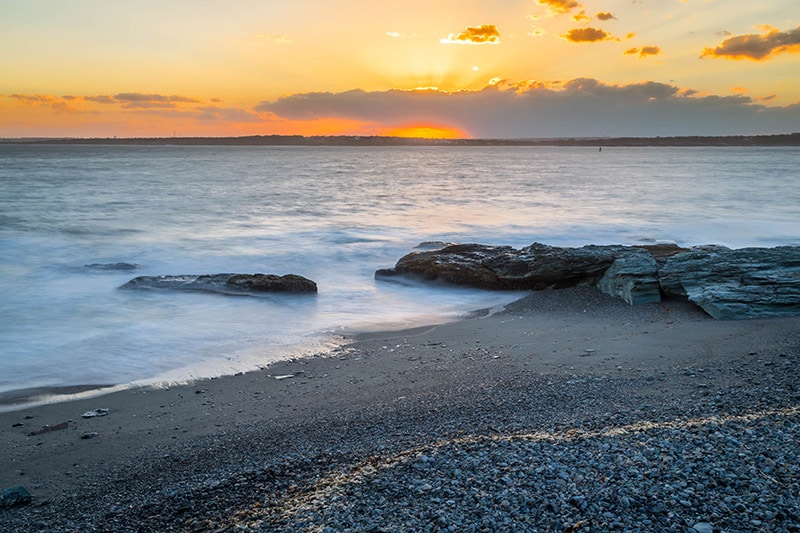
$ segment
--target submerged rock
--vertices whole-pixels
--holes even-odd
[[[114,263],[93,263],[84,265],[84,268],[88,270],[103,271],[133,271],[142,268],[141,265],[123,262],[118,262]]]
[[[243,274],[223,273],[225,274],[201,275],[153,276],[139,276],[122,285],[119,289],[140,289],[181,290],[211,292],[226,294],[244,294],[270,292],[289,293],[317,293],[317,286],[315,282],[299,275],[289,274],[281,276],[269,274]]]
[[[713,317],[721,319],[734,319],[800,315],[800,247],[750,248],[730,249],[725,246],[698,246],[669,258],[659,272],[660,286],[666,294],[686,297]]]

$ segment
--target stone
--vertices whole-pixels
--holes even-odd
[[[32,501],[32,497],[29,491],[24,486],[20,485],[3,489],[0,493],[0,507],[9,507],[28,504]]]
[[[84,265],[84,268],[88,270],[103,271],[130,271],[142,268],[141,265],[123,262],[118,262],[114,263],[93,263]]]
[[[281,276],[270,274],[245,274],[224,273],[209,275],[144,276],[137,277],[122,285],[119,289],[164,290],[180,290],[210,292],[225,294],[281,293],[317,293],[317,286],[315,282],[299,275],[289,274]]]
[[[485,289],[508,290],[538,290],[570,287],[582,284],[595,284],[622,251],[629,247],[617,246],[585,246],[581,248],[554,247],[539,243],[535,243],[519,250],[509,246],[496,246],[476,244],[463,244],[451,245],[438,249],[413,252],[401,258],[393,268],[378,270],[375,275],[377,279],[395,276],[407,276],[428,281],[436,280],[452,284]]]
[[[659,280],[661,288],[666,294],[685,297],[699,306],[712,317],[719,319],[739,319],[799,315],[800,311],[800,247],[751,248],[731,249],[721,246],[705,245],[669,257],[659,271]]]
[[[69,428],[69,421],[65,421],[60,423],[52,425],[46,425],[40,428],[41,429],[34,430],[28,433],[29,436],[34,436],[54,431],[61,430]]]
[[[691,528],[698,533],[713,533],[714,530],[712,525],[707,522],[696,522]]]
[[[110,409],[104,408],[100,408],[92,410],[83,413],[81,418],[87,418],[100,417],[108,415]]]
[[[620,298],[631,305],[636,305],[652,303],[657,303],[661,301],[661,294],[658,276],[658,266],[654,257],[649,251],[641,248],[631,248],[615,259],[598,282],[597,286],[601,291],[614,297]]]

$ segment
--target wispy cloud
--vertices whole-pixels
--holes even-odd
[[[769,59],[783,53],[800,53],[800,26],[792,30],[782,31],[772,27],[765,27],[766,31],[761,34],[748,34],[734,36],[724,40],[717,48],[705,48],[701,57],[721,58],[738,60],[745,59],[760,61]]]
[[[568,13],[574,9],[583,7],[580,3],[574,0],[536,0],[539,5],[543,7],[552,14],[556,15]]]
[[[656,46],[644,46],[640,48],[635,47],[629,49],[624,52],[625,55],[636,55],[641,58],[649,56],[660,55],[661,51],[660,47]]]
[[[71,104],[75,97],[58,97],[50,95],[46,95],[36,94],[32,95],[22,94],[12,94],[6,96],[21,104],[32,107],[41,106],[47,107],[58,113],[76,113],[82,111],[77,107]]]
[[[562,35],[563,38],[571,42],[578,43],[603,41],[608,40],[613,40],[614,36],[601,29],[590,27],[584,28],[577,28],[569,30],[567,33]]]
[[[447,37],[440,40],[441,44],[498,44],[500,41],[500,34],[495,24],[484,24],[479,26],[472,26],[468,27],[463,31],[457,34],[450,33]]]
[[[200,100],[186,96],[137,93],[120,93],[113,96],[115,103],[120,103],[126,108],[174,108],[177,104],[190,103],[200,103]]]
[[[608,12],[598,12],[595,16],[598,20],[603,21],[611,20],[616,18],[612,13]]]

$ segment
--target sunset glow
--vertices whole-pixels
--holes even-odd
[[[428,125],[414,125],[385,130],[381,132],[382,135],[389,136],[409,138],[448,139],[466,138],[471,137],[460,129],[446,126]]]
[[[240,0],[225,3],[159,2],[113,3],[97,0],[69,3],[53,0],[33,0],[0,4],[0,137],[225,136],[269,134],[513,137],[609,135],[732,134],[792,132],[800,121],[800,10],[795,0],[777,0],[756,5],[745,0],[671,0],[643,3],[608,0],[522,0],[475,2],[452,0],[432,3],[419,0],[372,4],[352,0],[286,3]]]

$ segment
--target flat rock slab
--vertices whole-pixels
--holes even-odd
[[[177,290],[210,292],[236,295],[258,293],[317,293],[317,286],[315,282],[299,275],[289,274],[281,276],[270,274],[244,274],[225,273],[221,274],[199,275],[157,276],[143,276],[137,277],[122,285],[119,289],[158,290]]]
[[[686,297],[713,317],[721,319],[737,319],[800,315],[800,247],[790,246],[770,248],[752,248],[730,249],[725,246],[698,246],[669,258],[659,270],[660,285],[666,294]]]

